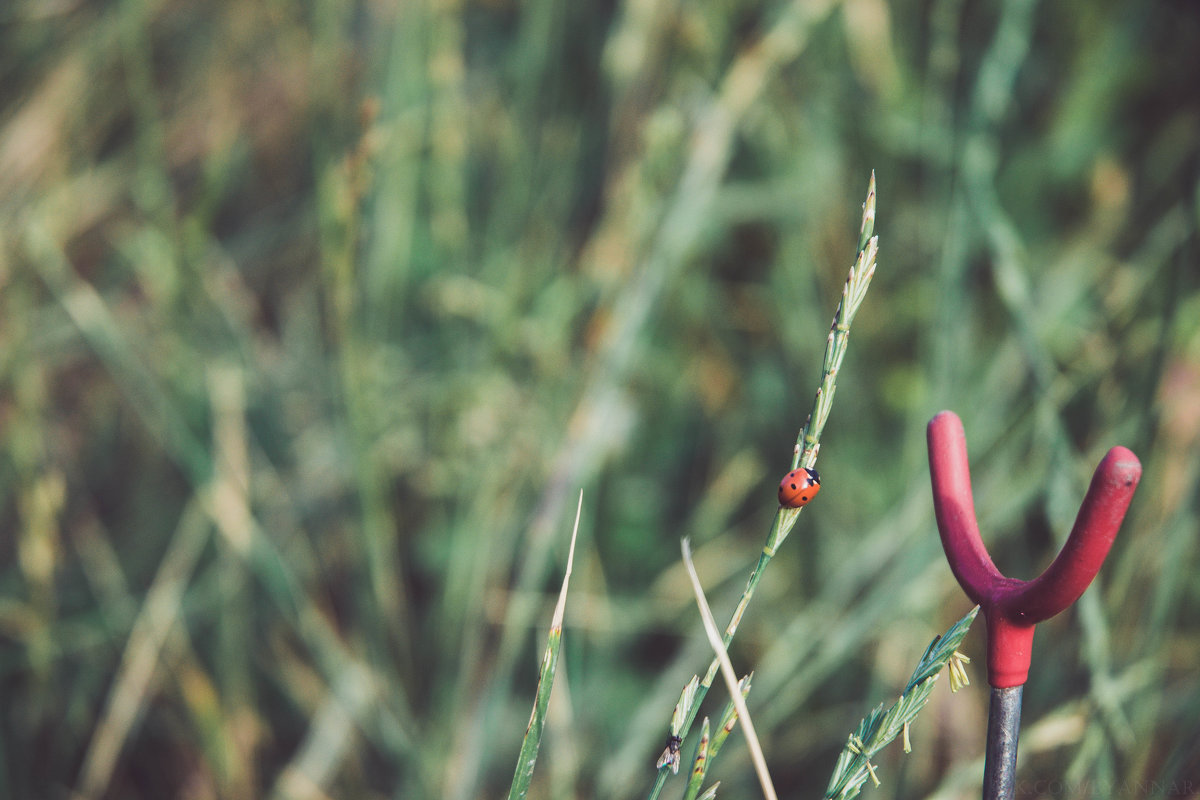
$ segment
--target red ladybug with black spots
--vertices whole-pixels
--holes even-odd
[[[786,474],[779,485],[778,496],[780,505],[789,508],[798,508],[807,504],[820,491],[820,477],[815,469],[805,468],[798,468]]]

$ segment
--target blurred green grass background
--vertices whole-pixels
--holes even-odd
[[[1200,409],[1200,46],[1200,6],[1186,0],[843,2],[478,0],[398,3],[13,0],[0,13],[0,796],[14,798],[479,798],[505,792],[524,728],[578,489],[585,508],[559,676],[533,790],[536,797],[644,797],[679,688],[709,660],[679,561],[679,537],[690,536],[717,616],[730,612],[769,527],[776,487],[818,380],[825,335],[853,252],[869,172],[879,175],[880,268],[854,330],[819,464],[824,487],[768,572],[732,649],[736,665],[757,671],[749,703],[783,794],[818,797],[846,735],[869,707],[896,694],[929,640],[968,609],[941,556],[929,498],[923,426],[938,409],[955,408],[967,427],[980,523],[1002,571],[1028,579],[1058,551],[1098,458],[1118,443],[1142,457],[1145,477],[1101,578],[1073,610],[1039,628],[1026,698],[1019,790],[1027,797],[1196,797],[1200,790],[1200,582],[1196,582]],[[977,797],[987,700],[980,625],[967,640],[976,667],[967,693],[938,692],[913,731],[914,754],[884,757],[876,797]],[[716,769],[726,797],[757,794],[741,744]]]

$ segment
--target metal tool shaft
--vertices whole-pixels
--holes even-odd
[[[983,800],[1011,800],[1014,796],[1016,763],[1023,685],[991,689],[986,754],[983,781]]]

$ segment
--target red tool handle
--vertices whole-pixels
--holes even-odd
[[[935,511],[941,539],[952,571],[967,595],[984,609],[988,635],[988,672],[990,685],[997,688],[1020,686],[1027,680],[1035,624],[1061,612],[1081,596],[1096,575],[1110,549],[1141,476],[1141,465],[1134,453],[1123,447],[1113,447],[1097,467],[1069,538],[1051,565],[1037,578],[1029,582],[1004,577],[995,567],[982,541],[977,524],[971,490],[965,436],[961,420],[951,411],[942,411],[929,422],[927,434]]]

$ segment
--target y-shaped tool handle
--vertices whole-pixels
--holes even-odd
[[[1004,577],[994,565],[982,541],[976,521],[968,467],[965,434],[960,419],[951,411],[942,411],[929,423],[927,434],[935,511],[941,539],[952,571],[967,595],[984,609],[988,636],[987,652],[989,683],[994,688],[1020,687],[1027,680],[1035,624],[1061,612],[1078,599],[1092,581],[1108,553],[1142,474],[1138,457],[1124,447],[1113,447],[1097,467],[1069,538],[1052,564],[1038,578],[1027,582]]]

